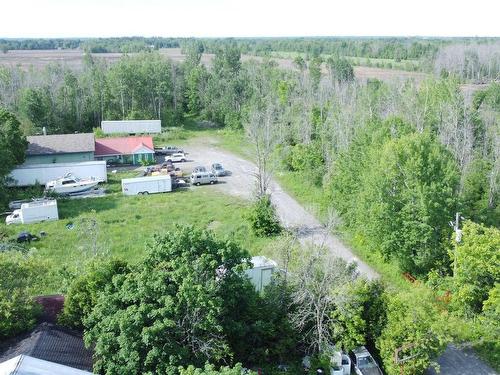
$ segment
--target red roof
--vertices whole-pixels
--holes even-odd
[[[95,140],[95,156],[117,155],[121,155],[134,154],[138,150],[142,148],[148,148],[153,154],[154,150],[153,141],[152,137],[148,136],[139,136],[137,137],[128,137],[106,138],[100,138]]]

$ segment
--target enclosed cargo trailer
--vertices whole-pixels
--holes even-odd
[[[157,175],[159,176],[143,177],[122,179],[122,191],[124,195],[141,195],[159,193],[168,192],[172,191],[172,181],[170,175]]]

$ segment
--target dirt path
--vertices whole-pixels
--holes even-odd
[[[356,261],[361,274],[369,279],[379,278],[378,274],[366,264],[358,259],[338,238],[328,233],[318,220],[301,206],[298,202],[283,190],[278,183],[273,182],[271,188],[272,199],[276,207],[280,219],[285,226],[299,228],[299,237],[302,244],[313,244],[327,246],[333,254],[349,262]],[[207,167],[216,162],[222,163],[225,168],[231,172],[230,176],[220,178],[220,183],[214,186],[193,187],[193,189],[213,188],[225,193],[241,197],[245,199],[251,199],[255,185],[253,173],[257,170],[254,164],[240,157],[219,148],[216,141],[203,139],[186,147],[191,161],[183,164],[183,169],[189,171],[196,166],[203,166]],[[441,367],[440,375],[498,375],[495,371],[471,351],[459,349],[450,344],[438,361]],[[436,375],[433,368],[427,370],[427,375]]]

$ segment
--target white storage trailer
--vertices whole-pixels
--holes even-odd
[[[36,201],[22,204],[20,209],[14,210],[14,212],[6,218],[6,224],[27,224],[40,222],[57,220],[59,219],[58,212],[57,202],[54,198],[42,201]]]
[[[44,185],[48,182],[57,179],[71,172],[75,177],[83,178],[94,177],[97,181],[102,182],[107,181],[106,161],[88,161],[88,162],[68,163],[39,164],[27,165],[22,165],[17,167],[11,172],[9,176],[12,180],[8,185],[15,186],[28,186],[38,184]]]
[[[263,290],[266,286],[270,284],[272,280],[272,275],[274,271],[277,266],[276,262],[267,258],[263,256],[256,256],[251,258],[251,263],[253,264],[253,268],[245,270],[246,275],[247,275],[257,291],[259,292]]]
[[[160,175],[158,176],[153,176],[133,178],[122,179],[122,191],[124,195],[133,195],[148,194],[168,192],[172,191],[172,183],[170,175]]]
[[[157,133],[161,133],[161,120],[123,120],[121,121],[101,121],[101,128],[104,134],[115,134],[119,133],[132,134],[139,134],[144,133],[148,134]]]

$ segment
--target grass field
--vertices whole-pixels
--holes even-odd
[[[131,197],[122,195],[120,179],[133,176],[138,172],[122,172],[111,175],[106,187],[110,194],[103,197],[79,199],[58,199],[60,220],[36,224],[8,226],[0,223],[0,232],[12,239],[20,232],[25,230],[37,235],[42,231],[48,234],[30,246],[32,255],[53,263],[55,274],[66,268],[71,272],[76,272],[91,255],[95,237],[98,250],[108,256],[116,256],[136,263],[143,256],[148,242],[152,241],[155,234],[162,234],[173,228],[175,224],[192,225],[198,228],[211,229],[220,236],[232,238],[253,254],[260,253],[272,240],[254,237],[244,217],[249,203],[234,197],[222,195],[216,192],[209,185],[190,190],[176,191],[170,193]],[[42,293],[64,292],[64,284],[57,276],[52,278],[37,292]],[[89,226],[85,224],[85,218],[90,218],[97,223],[97,236],[89,235]]]
[[[397,61],[394,59],[376,58],[372,58],[353,56],[342,56],[347,59],[355,66],[374,67],[412,71],[418,71],[420,68],[420,63],[418,60],[412,59]],[[272,57],[294,60],[298,55],[306,59],[307,54],[296,52],[274,51],[270,53]],[[325,54],[320,55],[325,60],[332,56],[331,55]]]

